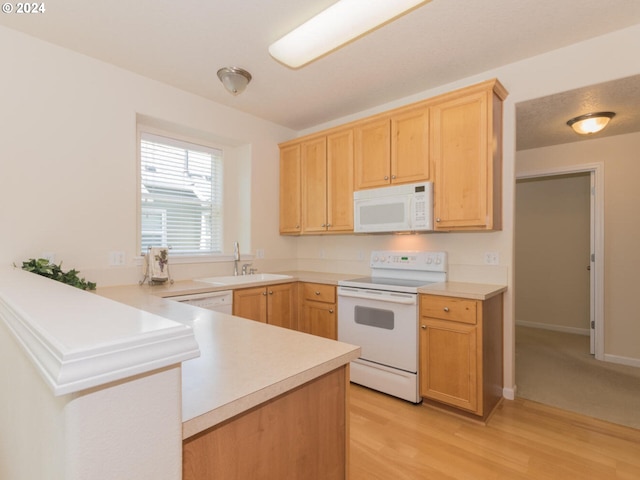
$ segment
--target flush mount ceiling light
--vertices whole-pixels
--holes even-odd
[[[584,135],[596,133],[604,129],[612,118],[615,116],[615,112],[599,112],[597,113],[590,113],[570,119],[567,123],[576,133]]]
[[[340,0],[277,41],[269,47],[269,52],[275,59],[292,68],[298,68],[358,37],[431,0],[382,0],[373,2],[369,0]]]
[[[252,78],[251,74],[247,71],[241,68],[235,67],[225,67],[218,70],[217,75],[224,86],[229,92],[235,96],[243,92]]]

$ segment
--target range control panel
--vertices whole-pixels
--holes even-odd
[[[446,272],[447,270],[447,252],[415,251],[373,251],[371,255],[370,267],[378,269],[380,268]]]

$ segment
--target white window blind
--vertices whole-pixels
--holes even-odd
[[[148,247],[168,246],[172,255],[207,254],[220,253],[222,249],[222,150],[203,146],[142,132],[140,146],[141,212],[140,210],[141,253],[145,253]]]

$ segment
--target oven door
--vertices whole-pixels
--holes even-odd
[[[361,347],[361,358],[372,362],[414,373],[417,372],[418,362],[417,347],[417,294],[409,293],[399,293],[340,286],[338,290],[338,340]]]

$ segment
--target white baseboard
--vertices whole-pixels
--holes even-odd
[[[521,326],[549,330],[581,335],[587,336],[591,335],[589,329],[565,326],[535,322],[532,322],[516,320],[515,322],[516,326]]]
[[[507,399],[508,400],[514,400],[516,395],[517,387],[515,384],[513,388],[503,388],[503,397]]]
[[[604,361],[619,364],[640,368],[640,359],[628,357],[616,356],[618,355],[604,354]]]

